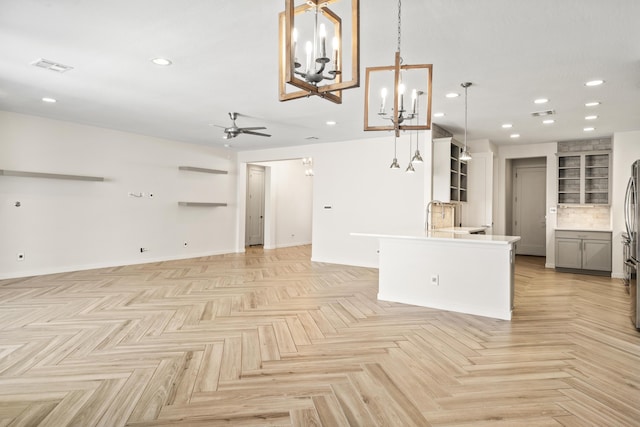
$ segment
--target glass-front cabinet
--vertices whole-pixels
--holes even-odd
[[[610,151],[595,151],[591,152],[571,153],[558,153],[558,205],[610,205],[610,177],[611,169],[610,164],[611,160]]]

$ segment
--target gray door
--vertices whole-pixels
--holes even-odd
[[[516,254],[546,256],[546,167],[517,167],[515,171],[514,218],[514,234],[522,237],[516,246]]]
[[[264,244],[264,202],[265,180],[265,172],[264,167],[255,165],[248,165],[247,176],[246,225],[246,235],[245,242],[247,246],[256,245],[260,245]]]

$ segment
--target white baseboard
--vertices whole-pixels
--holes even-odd
[[[320,258],[316,257],[312,257],[311,260],[312,262],[316,262],[333,264],[351,266],[357,267],[372,268],[377,269],[379,265],[374,264],[352,261],[342,259]]]
[[[278,244],[273,248],[282,248],[298,246],[303,246],[310,245],[313,243],[309,241],[307,242],[291,242],[283,244]]]
[[[216,251],[183,255],[177,255],[153,258],[148,258],[141,260],[125,260],[101,263],[62,266],[4,273],[0,274],[0,280],[9,279],[56,274],[105,268],[108,268],[131,265],[136,265],[176,260],[196,258],[218,255],[222,255],[236,252],[232,250],[224,250],[222,251]]]

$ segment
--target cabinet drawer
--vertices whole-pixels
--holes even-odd
[[[559,230],[555,230],[555,237],[558,238],[581,239],[598,240],[611,241],[611,232],[589,231],[579,231]]]

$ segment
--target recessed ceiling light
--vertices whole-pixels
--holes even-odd
[[[328,121],[327,120],[326,125],[331,126],[336,125],[336,121]]]
[[[533,103],[538,104],[544,104],[550,101],[546,98],[540,98],[533,101],[535,102]]]
[[[597,79],[599,80],[594,80],[586,82],[585,85],[590,87],[597,86],[598,86],[604,83],[604,80],[601,80]]]
[[[509,123],[505,123],[504,125],[503,123],[501,127],[505,129],[513,128],[512,127],[513,125]]]
[[[598,116],[596,115],[588,115],[590,116],[585,116],[585,120],[594,120],[598,118]]]
[[[434,113],[434,117],[444,117],[445,115],[445,113],[441,112],[436,112],[438,113]]]
[[[593,107],[597,106],[601,104],[599,101],[592,101],[594,102],[589,102],[585,103],[585,106],[588,107]]]
[[[172,64],[172,61],[166,58],[163,58],[160,57],[156,58],[150,59],[152,60],[150,61],[157,65],[164,66],[168,66]]]
[[[520,136],[520,134],[514,133],[515,134],[511,134],[510,137],[511,138],[519,138]]]
[[[583,130],[586,132],[590,132],[595,130],[595,128],[593,127],[585,127]]]
[[[556,121],[552,119],[546,119],[545,121],[544,119],[542,123],[545,124],[552,124]]]
[[[447,98],[455,98],[461,96],[457,93],[449,93],[445,95]]]
[[[48,103],[56,103],[57,101],[56,99],[49,97],[43,97],[42,100],[43,102]]]

